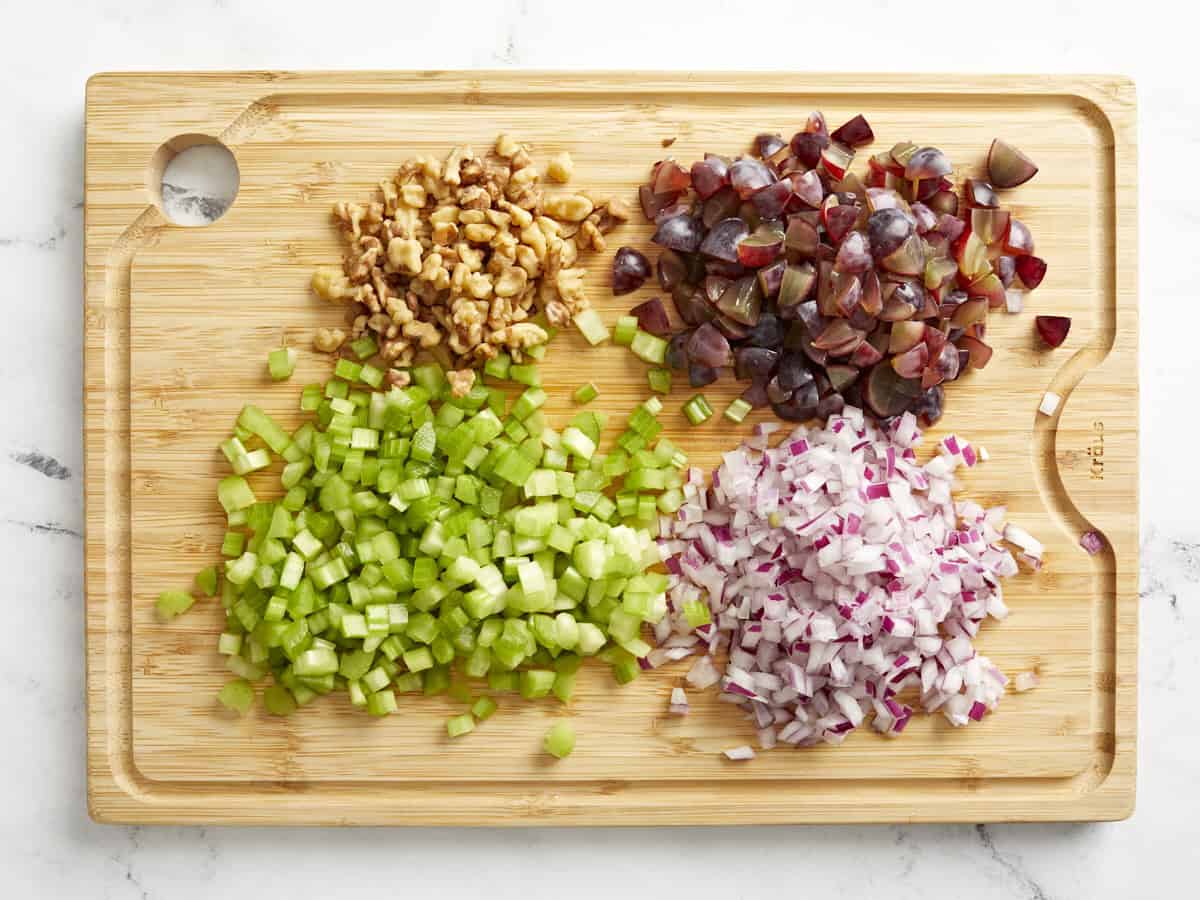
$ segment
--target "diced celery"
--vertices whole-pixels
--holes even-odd
[[[291,692],[284,686],[275,683],[265,689],[263,697],[264,706],[268,713],[277,716],[287,716],[294,712],[297,706],[296,702]]]
[[[513,364],[509,370],[509,377],[512,381],[532,387],[537,387],[541,385],[541,373],[536,365],[521,365]]]
[[[616,325],[613,330],[613,342],[618,345],[625,346],[629,346],[633,340],[638,330],[638,319],[634,316],[622,316],[617,319]]]
[[[599,314],[594,308],[589,307],[576,313],[573,319],[574,323],[579,331],[591,345],[595,346],[609,339],[610,334]]]
[[[188,592],[176,590],[167,590],[160,594],[156,603],[156,612],[162,621],[168,621],[185,612],[194,604],[195,598]]]
[[[475,721],[473,716],[470,712],[451,717],[447,719],[446,726],[447,733],[450,738],[457,738],[474,730],[475,726]]]
[[[667,341],[654,335],[638,330],[634,335],[630,343],[630,350],[642,360],[656,366],[662,366],[666,360]]]
[[[268,368],[271,378],[276,381],[289,379],[294,370],[297,356],[297,352],[294,348],[286,347],[273,350],[268,354]]]
[[[648,380],[650,388],[658,393],[667,394],[670,392],[672,379],[671,372],[668,368],[651,368],[647,374]]]
[[[585,405],[589,403],[598,396],[598,391],[594,383],[588,382],[575,390],[573,397],[575,403],[581,405]]]
[[[692,425],[698,425],[708,420],[713,414],[713,410],[702,394],[696,394],[684,405],[683,410],[684,414]]]
[[[731,402],[724,413],[724,417],[736,423],[741,423],[752,410],[753,406],[742,398],[738,398]]]
[[[211,597],[216,595],[218,577],[215,567],[210,566],[203,569],[195,576],[194,581],[195,587],[205,595]]]
[[[218,693],[218,699],[226,708],[241,715],[249,711],[254,701],[254,687],[242,677],[226,683]]]
[[[572,754],[576,744],[576,735],[573,725],[567,721],[558,721],[546,733],[543,743],[545,751],[560,760]]]

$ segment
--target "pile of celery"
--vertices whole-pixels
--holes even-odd
[[[320,695],[345,689],[351,703],[378,717],[394,712],[400,692],[450,693],[468,703],[473,699],[462,679],[484,680],[492,692],[519,691],[524,698],[570,698],[581,657],[597,655],[610,664],[618,683],[634,680],[649,647],[641,637],[642,626],[665,616],[667,576],[647,571],[661,560],[654,541],[658,512],[673,513],[681,506],[684,455],[659,433],[657,398],[637,406],[612,452],[599,453],[604,415],[583,410],[560,433],[547,425],[541,408],[546,399],[536,367],[512,365],[504,357],[487,365],[488,374],[527,385],[506,413],[507,395],[478,381],[466,397],[452,398],[440,367],[415,366],[410,387],[382,390],[383,372],[370,364],[341,359],[331,382],[305,387],[300,406],[313,417],[290,434],[256,406],[244,407],[232,437],[221,446],[234,472],[218,484],[218,497],[229,519],[222,550],[227,559],[219,590],[227,621],[218,646],[236,677],[219,695],[226,706],[243,713],[254,703],[254,684],[271,677],[262,699],[269,713],[285,715]],[[269,465],[282,456],[282,499],[259,500],[245,476]],[[450,736],[465,734],[496,709],[493,699],[481,695],[468,712],[448,720]],[[191,606],[192,594],[170,590],[159,599],[159,614],[168,619]],[[216,573],[208,569],[196,579],[201,593],[217,593]]]

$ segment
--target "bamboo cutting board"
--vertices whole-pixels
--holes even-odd
[[[1113,819],[1129,815],[1134,801],[1138,526],[1135,99],[1131,82],[1111,77],[486,73],[99,74],[88,83],[86,154],[86,553],[89,810],[98,821],[272,824],[580,824]],[[378,723],[328,697],[281,721],[259,711],[237,720],[221,714],[214,695],[228,676],[214,648],[222,613],[212,600],[166,626],[153,617],[153,600],[217,559],[223,526],[214,486],[226,468],[217,448],[244,402],[254,401],[294,428],[301,385],[329,377],[328,360],[307,350],[313,329],[340,323],[341,312],[313,298],[307,286],[313,267],[340,260],[341,246],[328,212],[334,200],[363,200],[406,158],[469,144],[481,150],[503,131],[531,143],[538,162],[567,149],[577,163],[572,187],[631,198],[653,162],[667,153],[689,162],[707,150],[738,154],[760,130],[793,133],[812,109],[823,109],[832,125],[864,112],[884,147],[906,138],[942,147],[963,174],[980,174],[991,138],[1002,135],[1038,160],[1041,174],[1004,199],[1032,229],[1050,273],[1021,316],[991,315],[988,332],[997,352],[989,367],[951,386],[942,426],[987,447],[993,460],[965,474],[962,487],[984,505],[999,504],[1047,544],[1047,566],[1005,585],[1011,617],[983,628],[978,647],[1010,674],[1035,668],[1042,686],[1004,699],[994,716],[957,730],[938,716],[916,718],[899,741],[858,733],[839,748],[780,749],[739,765],[722,759],[720,749],[753,741],[748,722],[707,693],[684,720],[666,717],[666,696],[690,663],[674,664],[618,689],[602,666],[588,666],[571,707],[501,698],[501,711],[465,740],[445,739],[444,717],[460,709],[445,698],[402,697],[400,713]],[[215,137],[232,149],[241,170],[240,194],[224,218],[201,229],[169,225],[155,204],[152,180],[165,155],[192,135]],[[615,423],[646,395],[645,367],[623,348],[588,349],[577,334],[557,338],[544,365],[552,422],[571,414],[570,391],[593,379]],[[719,419],[690,429],[678,410],[690,392],[679,386],[665,404],[666,433],[707,469],[749,429]],[[604,254],[591,258],[590,294],[608,321],[654,291],[611,298]],[[537,750],[551,720],[573,717],[580,739],[574,756],[553,765]],[[1040,351],[1032,323],[1037,311],[1073,316],[1071,339],[1056,352]],[[269,383],[264,357],[284,339],[304,349],[291,382]],[[640,221],[613,235],[614,244],[646,245],[651,230]],[[1076,543],[1087,528],[1100,529],[1110,546],[1091,558]],[[740,388],[730,379],[705,390],[718,412]],[[1035,412],[1048,388],[1066,397],[1053,419]]]

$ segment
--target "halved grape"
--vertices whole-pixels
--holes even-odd
[[[929,349],[927,345],[921,342],[904,352],[892,357],[891,364],[897,374],[903,378],[919,378],[929,361]]]
[[[922,202],[917,202],[912,204],[910,210],[916,224],[916,229],[918,233],[923,235],[937,228],[938,222],[938,215]]]
[[[956,250],[956,259],[960,269],[966,279],[970,280],[983,274],[990,272],[991,268],[987,253],[987,247],[974,232],[966,232],[962,238],[955,244]]]
[[[860,206],[838,203],[822,206],[823,221],[831,241],[835,244],[840,243],[852,230],[859,218],[861,211]],[[832,194],[826,201],[834,199]]]
[[[711,322],[706,322],[698,327],[692,334],[686,346],[687,356],[690,362],[717,368],[728,364],[730,356],[730,347],[727,339]]]
[[[1017,218],[1011,217],[1008,233],[1004,241],[1004,248],[1006,252],[1015,256],[1032,255],[1034,251],[1034,242],[1032,234],[1028,227]]]
[[[762,162],[756,159],[744,157],[734,162],[731,166],[729,171],[730,183],[739,196],[744,200],[771,184],[776,180],[774,173]]]
[[[672,291],[679,284],[687,280],[687,264],[683,256],[675,251],[667,249],[661,252],[657,261],[657,275],[660,286],[667,291]]]
[[[926,390],[909,406],[909,410],[927,427],[931,427],[939,421],[943,414],[944,400],[944,390],[939,384]]]
[[[873,268],[867,270],[863,275],[861,280],[862,284],[861,295],[859,301],[859,307],[866,316],[877,317],[883,309],[881,286],[877,272]]]
[[[652,190],[657,196],[668,195],[677,195],[688,189],[691,185],[691,180],[689,172],[681,167],[674,159],[666,159],[657,167],[652,184]]]
[[[1035,325],[1039,335],[1045,344],[1053,349],[1062,345],[1068,336],[1071,324],[1071,317],[1057,316],[1037,315],[1035,319]]]
[[[924,273],[925,255],[924,245],[920,237],[914,233],[909,236],[899,248],[879,260],[880,266],[888,272],[906,275],[916,275]]]
[[[911,321],[898,321],[891,327],[887,351],[891,354],[898,354],[906,352],[918,344],[923,343],[926,330],[925,322]]]
[[[716,314],[715,308],[708,302],[704,290],[686,282],[678,284],[672,292],[672,300],[678,314],[685,323],[692,326],[697,326],[714,318]]]
[[[916,230],[913,221],[899,209],[885,208],[872,213],[867,222],[867,235],[873,256],[878,259],[888,256],[897,251]]]
[[[737,350],[735,356],[735,374],[738,379],[745,380],[756,378],[766,378],[775,370],[780,358],[780,354],[778,350],[761,347],[745,347]]]
[[[704,387],[716,381],[720,374],[717,368],[706,366],[693,362],[688,366],[688,373],[689,385],[694,388]]]
[[[797,214],[789,217],[787,231],[785,237],[785,247],[791,257],[801,259],[810,259],[815,256],[820,245],[820,237],[816,225]]]
[[[777,305],[783,315],[790,315],[787,311],[798,306],[808,298],[816,281],[816,271],[812,264],[807,262],[796,265],[788,265],[783,275],[777,301]]]
[[[995,260],[994,266],[995,271],[1004,287],[1007,288],[1011,285],[1015,275],[1015,261],[1014,257],[1007,255],[1002,255]]]
[[[680,214],[662,220],[651,239],[653,243],[666,248],[682,252],[694,252],[699,248],[704,235],[703,226],[699,220],[690,215]]]
[[[660,337],[667,337],[671,331],[668,315],[660,299],[655,297],[634,307],[629,313],[638,319],[638,326],[641,330]]]
[[[757,275],[761,291],[766,299],[773,299],[778,296],[787,265],[784,260],[778,260],[760,269]]]
[[[853,150],[842,144],[832,142],[821,151],[821,162],[827,172],[835,179],[842,179],[848,170],[854,158]]]
[[[771,220],[778,219],[793,196],[792,185],[790,181],[784,180],[772,184],[754,194],[752,198],[752,202],[759,216],[765,220]]]
[[[973,324],[986,319],[989,304],[985,298],[973,298],[963,301],[957,305],[951,318],[951,324],[956,327],[964,329]]]
[[[980,298],[987,301],[989,308],[996,309],[1004,306],[1006,301],[1005,287],[999,277],[994,272],[990,272],[972,282],[967,289],[968,296],[973,299]]]
[[[767,379],[765,377],[761,379],[756,378],[748,388],[740,395],[742,400],[749,404],[752,408],[757,409],[763,408],[769,404],[769,399],[766,392]]]
[[[992,143],[988,157],[988,170],[992,184],[1003,189],[1018,186],[1030,180],[1038,171],[1038,167],[1023,153],[1015,147],[997,138]]]
[[[803,165],[809,169],[815,168],[820,161],[822,151],[830,144],[828,135],[812,132],[799,132],[791,138],[789,147],[791,154]]]
[[[971,368],[983,369],[992,356],[994,350],[980,339],[967,335],[962,335],[958,341],[958,349],[967,351]]]
[[[942,214],[939,218],[938,231],[945,236],[952,242],[956,242],[966,229],[966,223],[961,219],[956,216],[949,214]]]
[[[991,246],[1004,240],[1008,234],[1010,221],[1010,213],[1006,210],[982,208],[971,209],[971,229],[985,245]]]
[[[726,186],[721,188],[704,202],[702,213],[702,222],[706,228],[711,228],[720,221],[728,218],[735,217],[742,202],[732,187]]]
[[[889,153],[895,167],[894,174],[900,176],[904,175],[908,162],[919,148],[915,143],[904,141],[893,145]]]
[[[1025,286],[1030,290],[1037,288],[1044,278],[1047,270],[1047,263],[1042,259],[1034,255],[1017,256],[1015,263],[1016,272]]]
[[[750,228],[741,218],[727,218],[715,224],[708,232],[699,246],[700,253],[708,257],[734,263],[739,262],[738,246],[749,236]]]
[[[959,201],[957,195],[951,191],[939,191],[923,202],[939,216],[946,215],[956,215],[959,207]]]
[[[800,174],[791,176],[790,181],[794,195],[804,204],[814,209],[821,207],[825,194],[824,187],[815,170],[811,170]]]
[[[733,321],[751,327],[759,320],[763,296],[755,276],[745,276],[728,285],[717,304],[718,310]]]
[[[788,421],[802,422],[812,418],[816,415],[820,399],[814,380],[810,380],[792,393],[791,397],[779,402],[772,403],[773,409],[777,416]]]
[[[665,360],[666,364],[672,369],[679,370],[687,368],[688,360],[686,347],[692,335],[691,331],[686,330],[674,335],[668,343]]]
[[[661,196],[654,194],[652,187],[647,184],[639,186],[639,200],[645,218],[650,221],[655,221],[660,212],[674,203],[677,198],[673,195],[665,195]]]
[[[784,337],[784,326],[778,317],[770,313],[763,313],[756,324],[751,328],[746,338],[748,344],[755,347],[770,348],[777,348],[782,345]]]
[[[835,270],[850,273],[863,273],[871,266],[872,259],[866,236],[860,232],[850,232],[840,244],[835,261]]]
[[[940,149],[933,147],[923,147],[912,153],[905,165],[904,177],[909,180],[938,178],[952,173],[952,167],[948,159]]]
[[[874,139],[873,131],[865,118],[860,114],[855,116],[831,133],[830,139],[855,148],[871,143]]]
[[[864,398],[868,406],[876,415],[884,418],[899,415],[921,394],[920,380],[913,378],[904,378],[897,374],[889,362],[885,360],[875,365],[871,370],[867,378]]]
[[[754,151],[757,156],[764,159],[772,156],[787,145],[779,134],[761,133],[754,138]]]
[[[651,268],[648,259],[639,251],[631,247],[620,247],[614,256],[612,266],[612,289],[614,295],[623,295],[638,289],[651,276]]]
[[[860,370],[868,369],[883,359],[884,354],[868,339],[858,346],[850,356],[848,362]]]
[[[700,197],[705,200],[711,197],[722,188],[728,185],[728,164],[722,157],[712,156],[706,156],[706,158],[693,163],[690,172],[692,186]]]
[[[970,207],[999,208],[1000,204],[999,197],[990,183],[981,180],[968,178],[964,182],[964,195]]]

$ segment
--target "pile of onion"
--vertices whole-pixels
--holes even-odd
[[[700,653],[686,680],[697,689],[720,683],[724,698],[745,708],[755,722],[761,745],[836,743],[867,720],[881,733],[898,735],[911,719],[913,695],[927,712],[941,711],[954,726],[980,720],[1003,695],[1007,678],[972,645],[984,619],[1006,617],[1000,580],[1017,572],[1017,562],[1001,541],[1017,542],[1031,565],[1040,562],[1042,546],[1022,529],[1002,525],[1006,510],[951,499],[955,468],[975,465],[980,455],[967,443],[950,435],[932,459],[920,465],[914,449],[921,438],[916,418],[908,411],[884,427],[849,405],[822,427],[799,427],[772,448],[767,437],[778,425],[759,425],[753,438],[725,455],[708,489],[699,470],[689,472],[685,503],[675,517],[663,517],[660,542],[670,575],[669,615],[656,628],[657,647],[647,661],[651,665]],[[707,605],[709,622],[695,627],[698,605]],[[728,660],[722,675],[716,661],[724,656]]]
[[[869,158],[865,179],[849,171],[857,148],[875,140],[868,122],[859,115],[831,133],[818,111],[789,142],[774,134],[758,134],[752,155],[731,159],[710,153],[686,169],[672,158],[658,162],[639,194],[643,213],[657,225],[652,240],[663,249],[657,262],[658,284],[670,295],[684,329],[673,334],[664,306],[656,298],[635,308],[643,328],[671,338],[668,364],[687,371],[693,388],[713,382],[727,365],[751,384],[742,397],[755,408],[770,404],[779,417],[796,422],[837,412],[845,404],[863,406],[885,419],[912,410],[928,425],[941,417],[944,385],[969,367],[985,367],[993,352],[986,342],[986,315],[996,307],[1020,310],[1021,296],[1010,289],[1016,279],[1029,291],[1041,283],[1047,265],[1035,255],[1031,230],[1002,207],[991,183],[967,178],[962,203],[950,179],[952,165],[940,149],[904,142]],[[989,153],[989,167],[1003,184],[1015,186],[1037,170],[1017,149],[997,140]],[[637,289],[650,275],[648,261],[632,251],[614,259],[613,288],[619,294]]]

